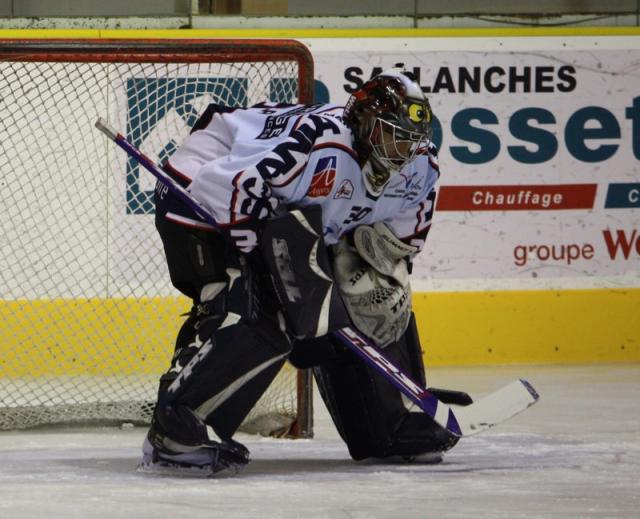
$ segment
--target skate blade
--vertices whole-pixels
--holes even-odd
[[[232,477],[238,474],[241,467],[234,465],[218,465],[214,467],[210,465],[198,466],[190,465],[192,466],[171,463],[163,461],[153,462],[149,462],[141,461],[135,470],[139,473],[157,476],[192,478],[206,479],[209,478],[219,478]]]
[[[440,464],[443,460],[444,456],[444,452],[432,452],[430,453],[425,453],[417,456],[405,457],[404,460],[407,463],[421,464],[428,465],[435,465]]]
[[[432,465],[436,465],[442,462],[444,454],[443,452],[431,452],[413,456],[394,455],[382,458],[370,458],[357,462],[362,464],[383,465],[396,465],[409,464]]]

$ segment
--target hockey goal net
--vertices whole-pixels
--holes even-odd
[[[172,154],[209,102],[232,106],[247,106],[261,101],[286,102],[311,102],[314,67],[308,50],[297,42],[282,40],[164,40],[0,41],[0,197],[4,214],[0,220],[0,430],[49,424],[98,421],[148,423],[155,398],[158,376],[168,368],[181,316],[191,305],[171,287],[162,249],[153,225],[153,179],[93,127],[98,117],[105,117],[146,154],[160,163]],[[311,436],[310,387],[308,376],[286,366],[244,423],[243,430],[265,434],[287,433],[299,436]]]

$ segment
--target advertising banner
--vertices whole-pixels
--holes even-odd
[[[352,40],[308,41],[316,63],[317,91],[320,98],[341,104],[371,76],[399,64],[414,75],[427,94],[436,116],[433,139],[438,146],[441,174],[437,213],[425,252],[416,261],[414,278],[424,289],[580,288],[640,286],[640,48],[634,38],[539,38],[397,39],[359,41],[357,51]]]

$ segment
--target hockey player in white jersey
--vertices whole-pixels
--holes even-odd
[[[455,445],[456,439],[421,411],[413,411],[387,381],[326,334],[351,324],[386,350],[384,354],[420,382],[425,383],[422,355],[411,309],[409,273],[412,258],[422,250],[430,226],[439,174],[436,149],[430,141],[432,111],[419,85],[401,71],[390,70],[372,79],[351,96],[346,106],[261,104],[246,109],[210,105],[195,125],[189,137],[163,167],[212,213],[227,232],[222,236],[159,184],[156,190],[156,220],[174,286],[193,300],[194,306],[178,335],[171,368],[161,377],[153,421],[143,449],[143,467],[174,466],[197,467],[212,473],[230,467],[239,467],[249,462],[248,450],[232,438],[238,427],[287,360],[299,367],[312,367],[320,390],[338,430],[354,458],[412,458],[439,454]],[[324,237],[319,260],[310,261],[307,253],[290,258],[290,251],[299,250],[305,228]],[[329,287],[321,298],[309,278]]]

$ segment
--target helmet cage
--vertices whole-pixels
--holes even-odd
[[[362,161],[368,160],[371,166],[363,170],[366,185],[369,191],[376,195],[380,193],[391,177],[414,159],[420,148],[425,146],[431,137],[432,129],[432,112],[428,101],[417,84],[405,76],[393,71],[373,78],[351,97],[345,108],[345,120],[354,128],[356,139],[355,146]]]
[[[380,164],[391,173],[401,170],[405,165],[414,159],[419,149],[425,146],[429,137],[429,133],[409,130],[382,118],[377,118],[372,127],[369,136],[372,149],[371,153]]]

